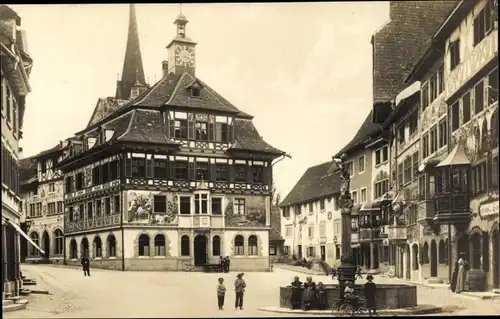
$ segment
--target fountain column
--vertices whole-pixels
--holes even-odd
[[[341,236],[342,240],[341,243],[341,263],[337,270],[340,292],[340,298],[343,299],[344,297],[345,282],[348,281],[355,282],[356,266],[352,255],[351,238],[351,217],[353,202],[350,193],[350,175],[348,168],[345,164],[346,154],[342,154],[341,158],[333,158],[334,162],[339,166],[341,173],[341,195],[339,201],[339,206],[341,210]]]

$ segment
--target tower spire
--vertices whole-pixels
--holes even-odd
[[[127,41],[123,69],[121,79],[117,84],[116,98],[126,100],[130,99],[131,94],[131,90],[135,83],[145,84],[145,79],[143,66],[140,47],[137,23],[135,8],[135,4],[130,4],[129,9],[129,21]]]

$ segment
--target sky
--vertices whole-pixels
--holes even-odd
[[[370,110],[372,103],[372,58],[371,37],[389,18],[389,2],[348,2],[294,3],[182,4],[182,12],[190,21],[186,28],[186,35],[196,41],[196,75],[241,110],[254,116],[253,122],[267,143],[290,154],[293,159],[285,159],[274,165],[274,180],[282,200],[309,167],[326,162],[347,143],[351,140]],[[80,5],[10,5],[22,17],[22,28],[26,30],[29,54],[35,60],[30,80],[32,91],[28,96],[22,144],[24,157],[29,157],[54,146],[61,140],[69,137],[86,126],[95,107],[98,97],[115,96],[116,81],[122,69],[126,43],[129,9],[127,4],[84,4]],[[144,69],[150,85],[161,79],[161,62],[168,59],[166,46],[175,35],[176,29],[173,23],[180,10],[179,4],[136,4],[136,11]]]

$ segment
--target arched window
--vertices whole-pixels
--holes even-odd
[[[244,239],[242,235],[237,235],[234,240],[234,249],[235,255],[244,255]]]
[[[251,255],[258,255],[257,238],[255,235],[250,235],[248,239],[248,247],[249,251],[248,254]]]
[[[446,265],[448,265],[449,255],[449,241],[447,238],[445,241],[444,247],[445,245],[444,250],[444,257],[445,255],[444,261]]]
[[[78,258],[78,254],[77,243],[75,239],[72,239],[70,243],[70,259],[76,259]]]
[[[116,257],[116,240],[114,235],[110,234],[107,238],[107,251],[108,257]]]
[[[165,256],[165,237],[163,234],[159,234],[155,236],[154,240],[155,252],[155,256]]]
[[[30,237],[34,243],[38,246],[40,246],[40,242],[38,233],[34,232],[32,232],[30,236]],[[33,245],[31,245],[31,255],[35,256],[39,255],[39,250]]]
[[[181,238],[181,256],[190,256],[190,241],[189,236],[185,235],[184,234]]]
[[[64,246],[64,238],[63,233],[60,229],[56,229],[54,232],[54,254],[58,255],[63,254]]]
[[[97,258],[102,258],[102,242],[99,236],[95,236],[93,244],[94,256]]]
[[[429,246],[427,242],[424,243],[423,252],[423,264],[428,264],[429,262]]]
[[[220,256],[221,245],[220,242],[220,237],[216,235],[216,236],[213,237],[212,242],[212,255],[215,256]]]
[[[85,237],[84,237],[81,242],[81,247],[82,257],[89,257],[89,243],[87,238]]]
[[[150,251],[149,236],[146,234],[141,234],[138,240],[138,255],[141,256],[150,256]]]
[[[446,249],[444,240],[440,240],[438,248],[438,260],[439,264],[444,264],[445,262],[446,253]]]
[[[414,244],[413,244],[412,248],[413,254],[412,258],[413,260],[413,270],[418,270],[419,268],[419,262],[418,258],[419,254],[419,249],[418,245]],[[422,260],[419,261],[422,262]]]

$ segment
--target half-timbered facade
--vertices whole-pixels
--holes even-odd
[[[32,240],[40,246],[44,252],[43,254],[33,246],[28,244],[26,240],[22,240],[21,244],[25,250],[25,255],[22,259],[26,262],[42,262],[63,263],[64,259],[64,243],[63,206],[64,194],[63,175],[61,171],[55,168],[55,165],[62,160],[64,156],[68,156],[67,151],[69,150],[70,140],[62,141],[57,145],[32,157],[22,160],[23,164],[21,168],[24,178],[21,182],[21,194],[24,219],[29,221],[29,227],[28,234]]]
[[[187,19],[181,14],[176,20],[177,34],[168,46],[169,62],[163,62],[165,76],[150,88],[146,88],[119,108],[76,134],[81,144],[70,146],[75,155],[60,163],[58,167],[64,171],[66,256],[67,263],[77,264],[81,255],[88,255],[94,267],[129,270],[181,270],[218,262],[221,256],[230,256],[232,270],[269,270],[269,242],[272,170],[272,160],[285,154],[262,140],[249,115],[239,110],[195,75],[195,42],[188,38],[186,32]]]
[[[24,31],[20,29],[21,19],[16,12],[6,5],[0,5],[1,86],[1,168],[2,188],[1,192],[2,204],[2,277],[4,297],[6,293],[17,296],[21,285],[20,270],[19,266],[20,260],[20,236],[27,236],[20,228],[21,219],[20,202],[19,161],[22,151],[18,144],[22,136],[22,125],[26,106],[25,101],[26,95],[30,92],[29,77],[31,70],[32,60],[25,50],[27,45]]]
[[[448,107],[448,119],[451,136],[448,158],[439,164],[442,177],[438,183],[441,187],[440,211],[438,220],[442,226],[449,220],[453,223],[459,225],[455,234],[455,248],[452,253],[455,261],[460,252],[465,252],[470,263],[469,277],[473,278],[469,286],[476,290],[500,288],[500,261],[498,191],[498,38],[498,1],[482,0],[480,1],[464,1],[458,5],[455,11],[434,38],[445,46],[445,96]],[[447,205],[451,200],[452,206]]]

